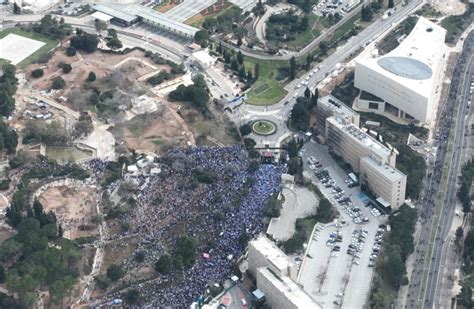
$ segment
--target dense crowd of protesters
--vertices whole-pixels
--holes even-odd
[[[176,269],[170,274],[160,275],[157,279],[139,286],[143,302],[154,307],[169,305],[175,308],[187,307],[200,295],[204,292],[206,285],[215,282],[220,282],[232,275],[236,259],[243,254],[247,240],[264,230],[261,210],[268,197],[280,187],[282,167],[271,165],[262,165],[250,168],[245,150],[239,146],[227,147],[199,147],[175,149],[156,161],[161,169],[161,174],[154,176],[126,176],[127,180],[135,183],[137,189],[135,193],[138,205],[133,212],[121,216],[119,220],[130,225],[130,233],[138,236],[138,244],[135,252],[146,252],[147,262],[155,261],[163,254],[168,254],[172,257],[177,239],[184,235],[194,238],[197,244],[196,261],[192,267],[187,269]],[[139,266],[132,255],[121,264],[125,270],[129,271]],[[196,174],[196,170],[203,171],[208,177],[207,181],[201,183]],[[94,173],[99,172],[104,167],[98,162],[94,162]],[[120,295],[108,295],[113,298]],[[205,252],[206,258],[202,257]]]

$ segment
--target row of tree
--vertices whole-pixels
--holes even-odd
[[[461,173],[459,180],[461,184],[458,190],[457,195],[458,199],[462,204],[464,214],[465,213],[469,213],[471,210],[473,195],[471,194],[471,190],[474,177],[474,160],[472,159],[463,165]]]
[[[383,253],[377,260],[376,270],[377,274],[376,280],[384,283],[375,284],[370,298],[371,307],[378,308],[382,308],[389,307],[401,285],[408,285],[407,273],[405,264],[407,257],[414,251],[414,239],[413,235],[415,231],[415,227],[417,220],[417,214],[416,210],[404,204],[395,212],[389,216],[389,224],[391,228],[384,245]]]
[[[18,142],[18,138],[16,132],[12,130],[4,123],[2,119],[0,119],[0,152],[5,151],[10,154],[11,154],[15,153],[17,144]]]
[[[17,81],[15,76],[16,70],[14,65],[8,64],[4,64],[0,66],[0,70],[3,74],[0,74],[0,115],[5,116],[9,116],[13,111],[15,107],[15,102],[14,95],[17,89],[17,84],[16,86]]]

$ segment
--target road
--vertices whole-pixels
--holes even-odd
[[[464,138],[466,129],[465,122],[468,117],[466,114],[467,110],[467,106],[471,76],[474,72],[474,57],[471,53],[466,70],[462,92],[461,100],[456,122],[457,126],[454,143],[453,153],[450,157],[451,166],[448,177],[445,197],[443,201],[443,207],[441,215],[441,219],[438,225],[438,232],[434,245],[432,257],[433,263],[430,264],[429,275],[426,290],[423,301],[423,303],[430,307],[439,307],[438,304],[439,285],[441,284],[440,275],[443,269],[445,260],[443,254],[444,249],[448,243],[446,238],[451,228],[454,212],[454,208],[456,204],[457,181],[464,147]],[[471,37],[471,46],[474,47],[474,33]]]
[[[169,59],[177,63],[181,63],[185,58],[190,55],[190,51],[185,48],[182,44],[176,44],[173,40],[157,33],[164,33],[163,30],[156,29],[152,30],[145,27],[135,27],[126,28],[110,25],[107,27],[116,30],[119,38],[125,46],[134,47],[140,47],[161,54],[164,58]],[[11,28],[20,23],[39,22],[44,15],[36,14],[34,15],[18,15],[10,16],[0,19],[4,28]],[[59,18],[64,18],[66,22],[74,27],[78,27],[84,30],[96,32],[94,25],[86,18],[72,17],[57,15],[52,15]]]
[[[407,17],[418,5],[422,4],[422,0],[412,0],[405,6],[398,6],[398,9],[390,16],[384,20],[380,18],[372,23],[371,25],[361,32],[362,36],[358,35],[358,39],[356,41],[353,36],[352,44],[347,44],[344,46],[353,45],[363,47],[365,43],[372,40],[390,28],[392,23],[397,23]],[[328,31],[311,42],[300,51],[295,53],[290,53],[282,55],[271,55],[251,50],[236,47],[232,45],[222,42],[223,45],[234,50],[240,50],[244,55],[263,60],[288,60],[293,56],[297,58],[303,57],[309,52],[316,48],[321,41],[325,39],[335,31],[340,26],[345,22],[360,12],[362,8],[362,5],[360,5],[345,16],[334,26]],[[353,52],[359,48],[355,48],[350,52]]]
[[[411,275],[407,302],[404,307],[411,308],[427,308],[436,307],[435,300],[440,282],[439,277],[444,265],[443,251],[447,244],[446,238],[450,229],[454,213],[456,186],[460,159],[462,153],[461,149],[464,135],[467,100],[463,99],[455,121],[457,131],[451,132],[453,125],[453,116],[455,108],[458,87],[466,60],[470,59],[469,70],[473,73],[474,65],[472,58],[472,51],[474,40],[474,32],[466,40],[470,44],[465,44],[465,48],[455,68],[447,100],[443,107],[438,124],[438,129],[441,136],[434,165],[429,167],[426,178],[427,182],[418,207],[421,221],[420,236],[416,247],[414,268]],[[451,162],[443,201],[439,209],[435,207],[439,191],[445,189],[441,187],[443,171],[446,162]],[[453,152],[448,154],[448,138],[453,132]]]
[[[344,45],[337,48],[335,52],[325,58],[323,62],[318,65],[319,69],[316,73],[309,72],[289,83],[285,88],[288,92],[286,96],[278,103],[270,106],[259,106],[246,104],[242,105],[234,115],[230,115],[234,122],[240,124],[256,119],[266,119],[272,121],[278,125],[277,133],[264,139],[253,135],[257,142],[261,141],[272,146],[278,146],[281,137],[289,133],[284,122],[290,115],[293,105],[297,102],[295,97],[303,95],[306,86],[296,89],[296,86],[309,77],[308,82],[308,86],[313,92],[318,83],[322,81],[329,74],[333,71],[336,64],[342,63],[348,58],[354,55],[361,49],[380,38],[387,32],[395,27],[411,13],[417,9],[423,3],[419,0],[410,2],[405,6],[399,6],[397,10],[389,17],[385,20],[379,19],[355,36],[351,37]]]

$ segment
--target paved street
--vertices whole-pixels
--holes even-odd
[[[281,136],[289,133],[284,122],[290,114],[293,106],[296,102],[295,95],[299,96],[303,95],[306,87],[296,88],[299,83],[309,77],[308,84],[311,90],[315,89],[316,85],[332,72],[338,63],[342,63],[349,57],[354,54],[361,48],[382,38],[384,34],[392,29],[403,20],[420,5],[420,1],[413,1],[405,6],[399,6],[393,15],[384,20],[381,19],[377,20],[357,35],[351,38],[344,45],[339,47],[336,51],[327,57],[323,62],[316,66],[319,68],[314,74],[314,68],[309,72],[290,83],[284,88],[289,92],[279,103],[268,106],[258,106],[245,104],[238,108],[234,113],[229,115],[237,123],[244,123],[258,118],[270,120],[278,124],[278,129],[276,134],[265,138],[256,139],[257,143],[264,142],[272,146],[278,146]]]
[[[434,166],[429,168],[427,174],[428,181],[419,204],[419,213],[422,225],[415,253],[416,258],[410,280],[407,304],[406,308],[416,308],[420,306],[427,308],[437,307],[435,300],[439,283],[439,275],[442,271],[444,264],[443,251],[445,246],[447,233],[449,232],[454,213],[456,185],[464,134],[467,102],[465,95],[460,101],[462,104],[455,120],[456,126],[453,126],[453,116],[457,95],[457,89],[466,63],[470,63],[467,67],[473,72],[472,51],[474,40],[474,32],[466,40],[465,51],[460,57],[454,72],[447,101],[443,107],[438,125],[438,129],[441,135],[449,136],[452,127],[457,129],[454,133],[453,152],[447,157],[448,140],[444,139],[440,141]],[[440,187],[445,162],[450,162],[450,169],[445,188]],[[435,208],[438,193],[442,189],[445,193],[441,209]]]

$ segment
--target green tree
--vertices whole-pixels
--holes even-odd
[[[108,35],[106,39],[107,41],[106,45],[113,50],[119,49],[123,47],[123,46],[122,42],[118,39],[118,37],[117,33],[115,29],[108,29]]]
[[[311,68],[311,64],[313,60],[313,58],[311,54],[312,53],[308,53],[306,59],[306,65],[305,69],[308,70],[312,69]]]
[[[3,64],[1,68],[3,73],[0,77],[0,115],[5,116],[9,116],[14,109],[15,105],[14,94],[16,93],[17,87],[16,85],[17,81],[15,74],[16,74],[16,69],[14,65],[8,64]]]
[[[292,56],[290,60],[290,72],[289,76],[290,80],[294,80],[296,77],[297,70],[296,65],[296,61],[294,56]]]
[[[240,65],[242,65],[244,62],[244,56],[240,50],[239,50],[237,54],[237,60]]]
[[[0,283],[5,283],[6,281],[6,271],[3,265],[4,264],[0,264]]]
[[[163,254],[158,260],[155,264],[155,270],[160,273],[163,274],[167,274],[171,272],[172,268],[172,261],[170,256],[166,254]]]
[[[209,38],[209,34],[207,30],[200,30],[196,32],[194,38],[194,42],[201,45],[202,46],[207,46]]]
[[[373,17],[373,14],[372,9],[370,5],[365,5],[362,7],[361,14],[361,20],[367,22],[371,21]]]
[[[244,136],[249,135],[252,131],[251,123],[247,123],[240,126],[239,130],[241,135]]]
[[[43,69],[38,68],[38,69],[33,70],[31,73],[32,77],[37,78],[41,77],[45,74],[44,73]]]
[[[62,69],[63,73],[67,74],[68,73],[72,70],[72,66],[69,64],[66,63],[62,65]]]
[[[96,35],[91,34],[84,32],[80,33],[82,34],[75,34],[77,35],[70,39],[70,45],[78,50],[81,50],[87,53],[92,53],[96,51],[99,41]]]
[[[310,98],[311,96],[311,92],[309,88],[307,87],[305,90],[304,95],[306,98]]]
[[[116,281],[120,279],[124,274],[122,267],[116,264],[111,264],[107,269],[106,273],[108,278],[113,281]]]
[[[56,89],[54,90],[63,89],[65,87],[65,83],[64,79],[58,76],[58,77],[53,78],[51,86],[51,89]]]
[[[90,71],[86,80],[88,82],[92,82],[96,80],[96,75],[92,70],[91,73]]]
[[[255,80],[258,80],[260,72],[260,64],[257,62],[254,67],[254,76]]]
[[[250,69],[247,71],[247,75],[246,78],[248,83],[250,83],[254,81],[253,74],[251,70]]]
[[[328,50],[328,45],[325,41],[321,41],[319,44],[319,49],[322,55],[326,55]]]
[[[457,295],[458,305],[464,306],[464,308],[473,308],[474,304],[474,302],[472,299],[472,289],[469,280],[465,280],[462,282],[460,294]]]
[[[130,289],[126,294],[125,298],[126,302],[133,305],[139,303],[141,296],[140,292],[136,289]]]
[[[67,48],[66,51],[66,55],[70,57],[75,56],[77,52],[76,48],[75,48],[71,46]]]
[[[17,14],[21,14],[21,9],[19,5],[15,2],[13,2],[13,13],[19,15]]]
[[[196,243],[194,239],[187,236],[183,236],[178,239],[176,246],[176,257],[181,256],[182,258],[183,266],[186,267],[190,267],[194,264],[196,255]]]
[[[310,100],[304,96],[304,98],[298,97],[296,103],[293,107],[291,112],[290,121],[291,125],[295,130],[299,130],[304,132],[308,131],[309,127],[310,117]]]
[[[388,0],[388,8],[394,8],[394,0]]]

